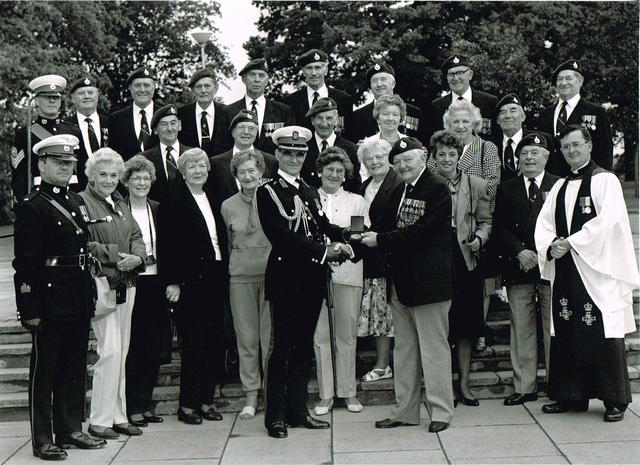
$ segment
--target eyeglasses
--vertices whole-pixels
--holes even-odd
[[[447,75],[448,78],[460,78],[468,71],[470,71],[467,68],[466,70],[453,72],[448,72]]]
[[[130,179],[132,182],[137,183],[143,182],[146,183],[150,183],[151,181],[151,177],[149,176],[132,176]]]
[[[562,144],[561,146],[561,150],[564,151],[569,152],[572,150],[576,150],[587,144],[587,142],[572,142],[574,143],[566,144]]]
[[[371,155],[363,157],[363,162],[367,163],[375,161],[382,161],[388,158],[388,155],[384,154],[379,154],[375,155]]]

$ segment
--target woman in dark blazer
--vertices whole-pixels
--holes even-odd
[[[374,336],[376,340],[377,359],[373,369],[362,377],[362,381],[375,381],[393,376],[389,361],[391,341],[393,335],[393,329],[391,311],[387,300],[386,271],[384,256],[376,249],[366,249],[364,259],[364,277],[362,306],[359,317],[357,334],[359,337]],[[369,207],[369,214],[372,230],[380,230],[380,223],[387,202],[393,190],[402,181],[389,163],[388,156],[391,146],[388,142],[382,139],[373,139],[360,145],[357,152],[360,163],[366,168],[369,176],[363,184],[359,193],[363,196]]]
[[[178,168],[184,180],[176,183],[170,195],[159,207],[159,254],[163,264],[161,278],[166,287],[166,297],[174,306],[174,316],[181,339],[181,374],[178,419],[188,424],[201,424],[203,419],[222,421],[222,416],[214,410],[213,401],[215,385],[220,382],[223,374],[223,336],[224,302],[228,285],[227,267],[228,253],[225,225],[220,213],[220,204],[204,186],[210,167],[209,159],[203,150],[196,148],[185,151],[178,160]]]

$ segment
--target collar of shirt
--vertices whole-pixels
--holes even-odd
[[[579,171],[583,168],[587,166],[591,161],[591,159],[588,160],[590,161],[588,161],[584,164],[578,168],[576,169],[571,169],[571,172],[574,174],[578,174]]]
[[[316,92],[319,94],[318,99],[320,98],[324,98],[328,97],[328,89],[325,83],[319,89],[315,90],[314,89],[307,85],[306,85],[308,101],[310,108],[312,106],[313,98],[313,93]]]
[[[91,124],[93,128],[99,143],[101,144],[101,137],[100,120],[97,111],[94,111],[90,116],[86,116],[76,111],[76,115],[78,123],[78,127],[80,128],[85,149],[86,149],[87,155],[92,155],[91,145],[90,144],[87,124],[86,123],[86,119],[89,118],[93,121]]]
[[[420,178],[423,174],[426,168],[426,165],[425,165],[418,176],[416,178],[413,182],[410,183],[412,187],[416,187],[415,186]]]
[[[210,139],[212,138],[213,126],[215,114],[215,107],[212,101],[207,108],[202,108],[197,101],[195,107],[195,123],[197,134],[198,140],[201,144],[202,134],[202,129],[200,123],[202,112],[206,112],[206,116],[208,125],[209,125]]]
[[[539,175],[534,178],[538,189],[541,189],[542,180],[543,180],[545,174],[545,170],[543,170]],[[525,191],[527,192],[527,197],[528,195],[528,191],[530,183],[529,178],[523,175],[523,179],[525,187]]]
[[[140,110],[144,110],[147,122],[150,126],[153,113],[153,100],[145,108],[141,108],[134,103],[133,102],[132,111],[133,117],[134,129],[136,136],[139,136],[141,128],[140,117]]]
[[[300,186],[298,178],[291,175],[287,173],[280,169],[278,169],[278,174],[287,182],[293,186],[297,188]]]
[[[452,91],[452,101],[454,101],[458,99],[458,97],[461,97],[469,102],[472,102],[472,91],[470,85],[465,92],[461,95],[459,95]]]
[[[232,151],[232,156],[233,156],[238,153],[242,151],[238,147],[234,145]],[[253,144],[249,149],[245,149],[248,150],[255,150]]]
[[[570,113],[571,113],[578,103],[581,97],[579,93],[578,93],[571,98],[567,100],[566,99],[567,105],[567,117],[569,117]],[[556,109],[559,114],[560,108],[561,110],[563,100],[559,98],[556,108]]]
[[[264,109],[266,105],[266,99],[264,95],[262,95],[256,99],[253,99],[247,95],[245,95],[245,102],[246,108],[250,110],[252,105],[251,102],[254,100],[256,101],[256,106],[260,109]]]
[[[509,139],[513,141],[514,146],[512,148],[514,149],[514,153],[515,153],[515,149],[523,137],[523,130],[521,127],[513,136],[509,137],[503,134],[503,148],[505,148]]]
[[[314,132],[314,135],[319,151],[321,151],[322,143],[323,140],[326,140],[329,147],[330,147],[334,146],[335,142],[337,136],[333,131],[330,136],[325,139],[320,138],[317,133]]]
[[[162,143],[160,143],[160,150],[162,158],[163,163],[165,168],[165,171],[168,175],[167,168],[167,164],[166,157],[167,155],[166,150],[168,146]],[[171,145],[172,149],[172,155],[177,165],[177,157],[179,157],[179,141],[176,141],[175,143]]]

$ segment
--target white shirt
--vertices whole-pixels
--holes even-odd
[[[140,110],[144,110],[146,119],[150,129],[151,120],[153,115],[154,107],[152,100],[145,108],[141,108],[134,103],[132,109],[132,115],[134,124],[134,128],[137,139],[140,137],[141,124],[140,123]]]
[[[209,132],[210,142],[213,138],[213,132],[215,113],[215,108],[213,102],[210,103],[208,107],[204,110],[196,101],[195,108],[195,122],[197,130],[197,134],[200,147],[202,147],[202,136],[201,125],[200,123],[203,111],[206,112],[206,117],[209,128]]]
[[[156,235],[155,233],[156,229],[152,215],[149,207],[146,206],[142,208],[131,208],[131,212],[139,227],[142,233],[143,239],[145,246],[147,256],[152,256],[156,257]],[[157,275],[157,264],[152,265],[147,265],[145,271],[141,275]]]
[[[567,117],[567,121],[578,103],[580,99],[580,94],[576,94],[576,95],[566,101],[567,103],[566,109]],[[559,99],[554,112],[553,125],[554,123],[554,133],[557,134],[558,130],[556,126],[557,120],[562,106],[563,100]]]
[[[452,91],[452,103],[457,100],[458,100],[458,97],[461,97],[471,103],[472,101],[472,91],[470,85],[465,92],[461,95],[459,95]]]
[[[509,139],[513,140],[512,141],[512,148],[514,155],[514,161],[516,169],[518,168],[518,158],[515,154],[517,146],[523,137],[523,130],[521,127],[513,136],[509,137],[503,134],[503,140],[502,144],[503,150],[503,159],[504,159],[504,155],[507,145]],[[504,164],[506,160],[501,160]],[[466,150],[466,145],[465,148]]]
[[[258,136],[261,132],[262,126],[263,125],[264,117],[266,106],[266,98],[262,95],[256,99],[255,98],[256,104],[256,108],[258,120]],[[248,110],[252,111],[252,102],[255,99],[251,99],[248,95],[245,95],[245,105]]]
[[[337,136],[333,131],[330,136],[325,139],[322,139],[315,131],[314,133],[314,137],[317,144],[319,154],[320,153],[322,152],[322,141],[325,140],[327,141],[327,147],[331,147],[334,146],[335,142]]]
[[[160,142],[160,150],[163,164],[165,171],[165,173],[168,177],[167,158],[166,160],[167,152],[167,146]],[[171,155],[175,162],[177,167],[177,163],[179,155],[179,141],[175,140],[177,141],[171,146],[172,148]]]
[[[216,223],[209,201],[205,193],[204,192],[200,194],[192,194],[205,220],[214,250],[216,260],[222,260],[222,256],[220,250],[217,236]]]
[[[309,86],[307,85],[306,87],[309,106],[310,109],[313,104],[313,96],[314,92],[318,92],[318,99],[328,97],[328,89],[325,83],[319,89],[315,90]]]
[[[93,154],[89,138],[88,126],[86,120],[88,118],[92,119],[91,125],[95,133],[98,142],[101,146],[101,135],[100,120],[97,111],[94,111],[90,116],[86,116],[78,112],[76,114],[78,125],[81,131],[83,143],[86,149],[87,155],[90,156]]]
[[[540,191],[542,181],[544,177],[545,171],[544,169],[539,175],[534,178],[537,186]],[[525,186],[525,190],[527,194],[527,197],[529,197],[529,187],[531,182],[529,178],[523,175],[523,181]]]

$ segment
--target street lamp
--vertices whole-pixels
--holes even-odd
[[[201,53],[202,67],[204,68],[206,65],[206,61],[205,46],[213,34],[213,31],[198,28],[193,30],[189,33],[192,39],[199,44],[201,49]]]

